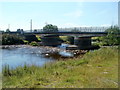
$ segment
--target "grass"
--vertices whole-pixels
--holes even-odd
[[[81,59],[79,57],[71,59],[66,60],[56,61],[55,63],[51,63],[47,64],[42,67],[40,67],[32,65],[33,66],[26,65],[23,67],[17,67],[16,69],[12,70],[4,70],[6,68],[3,68],[3,88],[118,88],[118,47],[103,47],[101,49],[89,52]],[[7,75],[6,73],[7,71]],[[8,73],[9,71],[9,75]]]
[[[0,72],[0,89],[2,89],[2,74]]]

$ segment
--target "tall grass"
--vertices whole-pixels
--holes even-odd
[[[0,89],[2,89],[2,73],[0,73]]]
[[[42,67],[40,67],[32,65],[33,66],[26,65],[23,67],[17,67],[17,68],[12,70],[7,66],[3,68],[3,87],[7,87],[7,88],[11,87],[13,88],[17,87],[31,88],[68,88],[66,87],[73,88],[117,88],[118,86],[118,47],[106,47],[98,50],[89,52],[86,54],[84,56],[81,60],[80,57],[75,58],[66,60],[64,61],[58,61],[54,63],[50,63],[45,65]]]

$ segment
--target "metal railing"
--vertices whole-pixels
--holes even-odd
[[[110,27],[72,27],[70,28],[58,28],[59,33],[60,32],[65,32],[63,31],[68,32],[66,31],[71,32],[103,32]],[[43,31],[43,29],[36,29],[31,32],[44,32]],[[24,32],[30,32],[32,31],[30,30],[24,30]]]

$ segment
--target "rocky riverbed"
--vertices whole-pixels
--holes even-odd
[[[52,57],[57,59],[58,58],[74,57],[79,55],[83,55],[87,52],[89,51],[87,50],[68,50],[57,47],[42,46],[37,46],[23,45],[1,45],[0,48],[4,49],[8,49],[23,48],[30,48],[30,53],[35,54],[41,54],[45,56],[46,57]]]
[[[34,65],[41,66],[45,64],[46,63],[53,62],[57,60],[68,60],[68,58],[73,58],[79,56],[79,58],[82,58],[83,56],[87,51],[88,50],[66,50],[62,48],[56,47],[41,46],[37,46],[23,45],[4,45],[0,46],[1,49],[0,50],[2,57],[2,63],[3,67],[5,65],[10,65],[11,68],[14,68],[18,66],[24,66],[24,64],[30,65]]]

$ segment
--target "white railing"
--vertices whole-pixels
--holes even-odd
[[[57,30],[62,31],[74,31],[87,32],[103,32],[110,27],[73,27],[71,28],[60,28]]]
[[[73,32],[77,31],[84,32],[103,32],[107,29],[111,27],[72,27],[70,28],[58,28],[58,31],[61,32],[67,31],[69,32],[72,31],[70,32],[74,31]],[[44,30],[40,29],[34,29],[36,30],[32,30],[32,32],[42,32]],[[31,30],[24,30],[24,32],[31,32]]]

